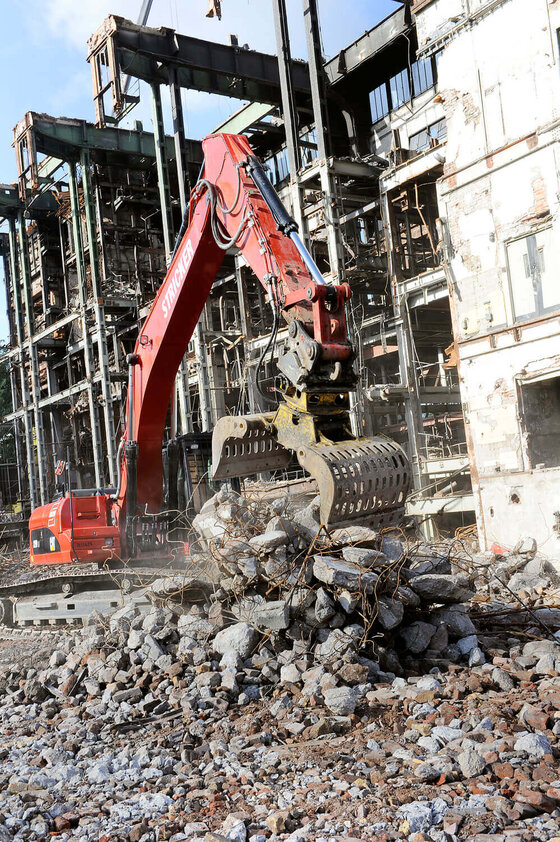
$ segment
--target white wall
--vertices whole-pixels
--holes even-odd
[[[439,62],[439,86],[447,121],[448,136],[445,174],[438,187],[441,213],[448,231],[452,309],[459,348],[461,388],[471,445],[471,461],[478,500],[479,531],[485,547],[496,541],[512,547],[523,534],[532,534],[547,554],[560,560],[560,537],[553,529],[560,504],[560,468],[531,470],[521,423],[517,384],[529,372],[560,371],[560,309],[548,316],[515,324],[506,257],[507,243],[552,226],[552,265],[560,265],[559,197],[560,141],[559,117],[560,87],[556,29],[560,27],[560,2],[549,0],[491,0],[437,0],[417,15],[420,45],[433,41],[446,31],[456,30]],[[449,18],[470,12],[470,24]]]

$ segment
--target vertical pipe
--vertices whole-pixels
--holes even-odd
[[[103,483],[103,455],[101,445],[101,437],[93,385],[94,365],[87,320],[87,284],[85,268],[85,258],[83,246],[81,216],[79,201],[76,166],[75,162],[69,162],[68,169],[74,246],[80,305],[80,317],[82,332],[86,381],[94,458],[94,470],[96,487],[101,487]]]
[[[167,262],[169,262],[172,252],[172,234],[173,228],[168,167],[166,153],[164,123],[160,87],[158,83],[151,83],[151,90],[154,138],[157,170],[164,244]]]
[[[116,482],[116,450],[114,422],[109,366],[106,326],[101,284],[98,245],[90,168],[89,151],[83,147],[81,154],[82,180],[83,185],[86,220],[86,228],[93,298],[93,303],[96,325],[98,351],[102,393],[109,483],[114,486]]]

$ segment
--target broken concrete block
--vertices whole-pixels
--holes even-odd
[[[316,497],[308,506],[294,515],[293,519],[293,523],[297,531],[307,542],[311,542],[318,534],[321,526],[320,521],[320,502]]]
[[[469,635],[469,636],[462,638],[457,641],[457,645],[462,655],[469,655],[472,650],[478,647],[478,639],[476,635]]]
[[[437,624],[441,623],[446,625],[450,637],[455,638],[468,636],[476,633],[476,629],[467,612],[467,606],[459,604],[436,610],[431,617]]]
[[[345,687],[335,687],[333,688],[324,690],[323,695],[326,707],[334,714],[338,716],[348,716],[353,714],[355,710],[357,702],[357,695],[353,688]]]
[[[372,592],[378,578],[377,574],[362,569],[349,563],[333,557],[314,555],[313,574],[318,580],[330,585],[337,585],[352,590]]]
[[[413,578],[410,582],[410,587],[424,600],[428,602],[438,603],[459,602],[470,600],[474,595],[474,591],[470,589],[468,577],[462,574],[448,575],[424,574]]]
[[[385,563],[390,563],[388,559],[383,554],[376,550],[353,546],[347,546],[342,549],[342,555],[345,560],[361,567],[368,568],[377,563],[379,563],[379,559],[385,560]]]
[[[318,588],[314,610],[315,619],[320,623],[327,622],[336,613],[336,609],[332,600],[327,592],[322,588]]]
[[[256,608],[254,616],[257,627],[268,630],[278,631],[288,628],[290,624],[290,611],[288,603],[284,600],[265,602]]]
[[[334,629],[327,633],[320,644],[316,648],[316,655],[321,659],[328,661],[336,658],[340,658],[350,650],[354,648],[355,644],[353,638],[340,629]],[[321,637],[321,630],[319,634]]]
[[[224,629],[217,634],[213,642],[213,648],[218,654],[225,655],[230,653],[237,654],[243,661],[251,655],[257,644],[260,637],[259,632],[252,626],[247,623],[237,623],[225,629]]]
[[[402,622],[404,615],[404,605],[399,601],[394,600],[388,597],[381,597],[378,602],[378,607],[377,620],[383,628],[389,630],[396,627]]]
[[[337,600],[343,609],[347,614],[351,614],[356,607],[359,601],[359,595],[355,593],[352,593],[345,589],[337,594]]]
[[[417,621],[408,626],[401,628],[400,633],[407,649],[413,654],[418,654],[427,649],[433,636],[436,631],[436,626],[422,621]]]
[[[289,538],[285,530],[277,530],[273,531],[265,531],[264,533],[256,535],[248,542],[252,551],[258,554],[262,555],[270,553],[279,547],[284,546],[288,543]]]
[[[356,547],[375,548],[379,545],[379,533],[369,527],[357,525],[351,525],[346,527],[342,527],[332,530],[330,536],[333,544],[340,547],[347,545]]]

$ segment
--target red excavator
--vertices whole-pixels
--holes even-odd
[[[212,447],[213,479],[226,479],[286,467],[294,452],[300,465],[316,479],[321,499],[321,518],[324,525],[345,524],[359,519],[378,527],[392,525],[402,516],[410,475],[408,461],[400,446],[385,437],[352,437],[349,420],[349,394],[357,384],[353,366],[354,352],[347,333],[346,304],[351,294],[349,284],[327,285],[298,234],[297,225],[287,212],[244,135],[213,134],[203,141],[204,170],[193,191],[169,270],[155,298],[132,353],[128,357],[128,390],[125,434],[119,448],[119,480],[118,489],[67,490],[61,498],[32,512],[30,523],[31,563],[35,565],[141,559],[165,551],[170,515],[162,509],[162,447],[166,418],[177,371],[227,250],[237,247],[268,293],[274,321],[268,350],[274,346],[281,316],[288,322],[288,341],[277,358],[280,401],[273,411],[254,416],[222,418],[214,429]]]

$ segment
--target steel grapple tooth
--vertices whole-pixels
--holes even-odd
[[[292,453],[277,442],[275,430],[271,423],[275,413],[263,413],[265,414],[231,417],[224,417],[218,420],[213,432],[212,451],[213,479],[225,479],[253,474],[287,467],[292,457]]]
[[[410,473],[408,459],[398,444],[379,436],[339,442],[335,444],[321,443],[302,445],[296,451],[297,458],[302,467],[316,479],[321,501],[321,522],[326,525],[340,525],[359,520],[366,521],[376,528],[382,528],[394,525],[403,517],[405,500],[410,484]]]

